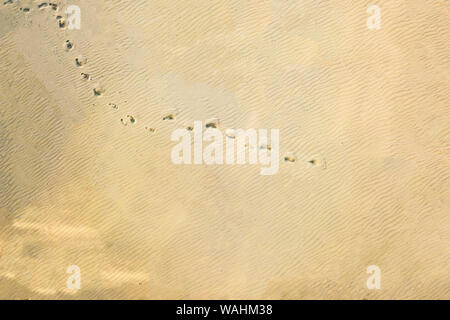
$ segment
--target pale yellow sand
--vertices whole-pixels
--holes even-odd
[[[9,299],[100,298],[237,298],[268,299],[338,298],[351,299],[450,298],[450,7],[448,1],[336,0],[332,1],[270,0],[201,0],[55,1],[60,8],[36,8],[41,1],[15,1],[0,8],[0,297]],[[172,130],[212,118],[220,119],[220,128],[280,128],[280,171],[274,176],[260,176],[259,165],[176,166],[170,160]],[[60,29],[56,19],[68,4],[80,5],[82,17],[81,30]],[[383,10],[381,30],[368,30],[366,8],[375,3]],[[76,264],[81,270],[81,289],[73,292],[66,288],[67,266]],[[381,269],[381,290],[367,289],[366,267],[375,264]],[[171,113],[175,120],[161,120]],[[74,46],[67,52],[66,39]],[[296,162],[282,161],[285,155]],[[76,66],[76,57],[84,66]]]

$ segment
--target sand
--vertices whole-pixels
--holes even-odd
[[[378,0],[374,3],[360,0],[306,1],[180,0],[54,1],[56,8],[37,6],[44,1],[15,1],[0,3],[0,299],[450,299],[450,23],[450,2],[430,0],[404,1]],[[262,177],[259,165],[176,165],[171,161],[172,131],[209,119],[219,119],[219,128],[257,128],[280,129],[280,166],[277,174]],[[368,30],[366,8],[373,3],[382,8],[381,29]],[[81,8],[81,29],[69,30],[64,9],[71,4]],[[373,264],[381,269],[381,289],[368,289],[366,268]],[[81,269],[80,290],[67,288],[67,268],[73,264]]]

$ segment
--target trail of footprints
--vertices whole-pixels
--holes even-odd
[[[312,167],[318,166],[326,170],[326,161],[324,157],[316,156],[306,162]],[[58,4],[51,2],[42,2],[37,5],[37,9],[42,10],[49,9],[58,13]],[[119,120],[125,126],[133,125],[137,122],[135,116],[129,114]],[[289,163],[295,163],[298,159],[294,152],[287,152],[283,158],[284,162]],[[81,56],[77,56],[74,61],[76,67],[82,68],[88,63],[87,59]],[[64,29],[68,26],[63,16],[57,14],[56,18],[59,28]],[[97,97],[104,95],[105,91],[102,87],[94,87],[92,90],[94,96]],[[217,119],[206,122],[205,127],[208,128],[218,128],[219,124],[219,120]],[[70,40],[66,40],[64,44],[65,51],[70,52],[74,47],[74,43]],[[85,72],[81,72],[81,80],[88,81],[92,80],[92,76]],[[162,118],[163,121],[171,121],[175,120],[175,115],[171,113]],[[156,128],[147,126],[145,126],[145,130],[150,133],[156,133]],[[117,104],[109,102],[107,105],[114,110],[118,110],[119,108]],[[19,7],[20,11],[27,13],[31,11],[31,8],[27,7]],[[272,149],[270,145],[261,145],[259,149],[267,149],[269,152]],[[14,3],[14,0],[5,0],[2,5],[10,5]],[[236,135],[228,133],[226,137],[236,139]],[[193,126],[188,126],[185,128],[189,131],[193,130]],[[247,143],[245,147],[249,147]]]
[[[52,9],[50,10],[56,11],[58,10],[58,6],[56,3],[48,2],[41,2],[41,3],[37,5],[37,9],[42,9],[48,7]],[[31,10],[31,8],[27,7],[20,7],[19,10],[25,12],[30,12]],[[14,2],[14,0],[7,0],[3,2],[3,5],[7,5],[15,3]],[[18,3],[20,2],[16,0],[17,4]]]

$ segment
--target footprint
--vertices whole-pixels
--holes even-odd
[[[58,24],[60,28],[65,28],[66,26],[64,18],[60,15],[56,16],[56,18],[57,22],[58,20]]]
[[[95,88],[94,87],[93,92],[95,96],[100,96],[104,94],[104,90],[103,89]]]
[[[81,75],[83,78],[83,80],[87,80],[85,81],[90,80],[91,80],[91,76],[90,75],[85,73],[81,73]]]
[[[154,133],[156,130],[156,128],[151,127],[147,127],[146,125],[145,129],[152,133]]]
[[[266,150],[271,151],[272,149],[271,145],[269,144],[264,144],[260,146],[261,151],[262,150]]]
[[[174,120],[174,115],[172,114],[170,114],[165,116],[161,119],[165,121],[166,120]]]
[[[216,118],[208,120],[207,119],[205,126],[207,128],[218,128],[219,124],[219,120]]]
[[[129,119],[130,123],[134,124],[136,121],[135,117],[134,117],[131,115],[127,115],[128,119]]]
[[[135,117],[131,115],[127,115],[127,117],[120,120],[123,125],[126,126],[129,124],[134,124],[136,121]]]
[[[319,155],[316,155],[311,158],[313,159],[308,160],[308,166],[311,167],[319,167],[323,169],[326,169],[327,167],[326,159],[323,157]]]
[[[82,67],[83,66],[87,63],[87,59],[78,57],[75,60],[75,62],[78,67]]]
[[[230,139],[235,139],[236,137],[236,131],[233,129],[227,129],[226,132],[226,137]]]
[[[65,47],[66,47],[66,51],[71,51],[69,50],[73,49],[74,45],[73,44],[70,40],[66,40]]]
[[[108,103],[108,106],[112,107],[113,109],[118,110],[119,109],[117,105],[113,103]]]
[[[51,7],[53,9],[51,10],[57,11],[58,7],[59,6],[55,3],[51,3],[43,2],[37,6],[39,7],[37,8],[42,9],[47,7]]]
[[[284,161],[286,162],[290,162],[292,163],[296,161],[297,159],[297,158],[293,152],[288,152],[284,157]]]

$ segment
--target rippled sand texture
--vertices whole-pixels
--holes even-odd
[[[226,0],[54,1],[59,7],[37,7],[42,1],[3,1],[0,8],[0,297],[9,299],[210,298],[295,299],[314,298],[349,299],[450,298],[450,46],[450,2],[430,0],[400,1]],[[172,131],[212,118],[219,119],[221,128],[280,128],[280,171],[274,176],[260,176],[260,165],[174,165],[170,159]],[[67,4],[80,5],[82,15],[81,30],[69,30],[63,21]],[[382,25],[379,31],[366,28],[367,8],[372,3],[382,8]],[[81,270],[81,290],[66,289],[67,266],[76,264]],[[381,267],[381,290],[368,290],[366,268],[372,264]]]

